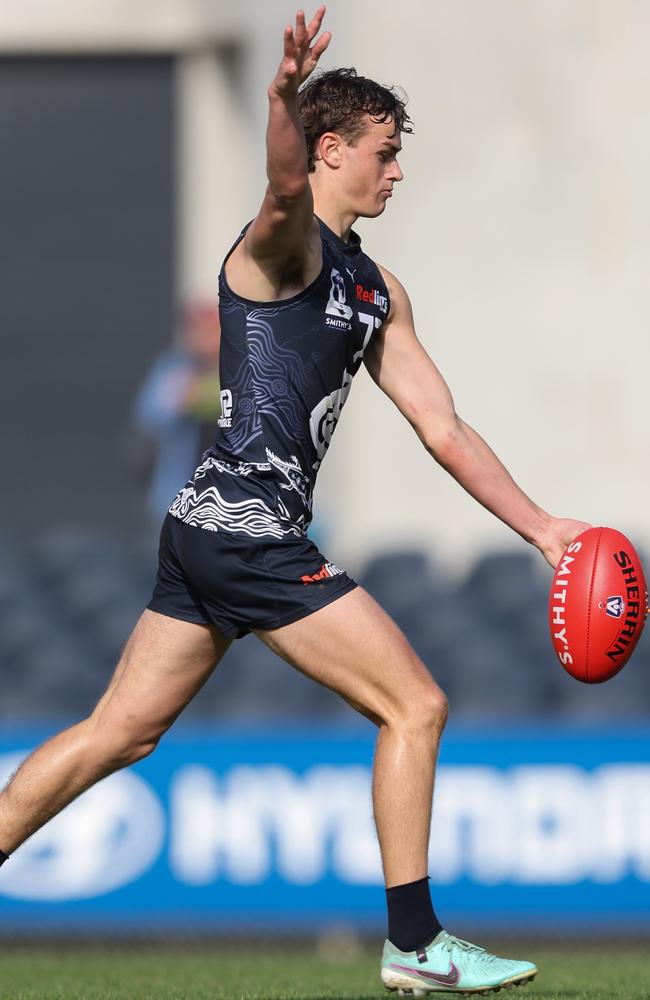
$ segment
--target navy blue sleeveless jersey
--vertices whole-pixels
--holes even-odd
[[[387,287],[376,264],[362,251],[360,238],[353,231],[347,244],[320,221],[323,262],[320,274],[305,290],[286,300],[265,303],[248,301],[230,290],[223,266],[219,278],[221,328],[220,374],[221,386],[221,415],[215,443],[205,454],[197,472],[171,503],[169,513],[182,522],[212,531],[274,539],[304,535],[311,519],[316,474],[327,450],[365,349],[388,315],[390,305]]]

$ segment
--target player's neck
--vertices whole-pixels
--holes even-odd
[[[350,232],[358,217],[354,214],[329,203],[318,198],[314,191],[314,210],[315,214],[329,229],[346,242],[349,240]]]

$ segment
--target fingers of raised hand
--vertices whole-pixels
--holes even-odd
[[[296,50],[296,43],[292,26],[286,26],[284,33],[284,55],[288,58],[295,58]]]
[[[331,32],[326,32],[309,48],[312,41],[320,29],[325,12],[325,6],[321,5],[316,12],[307,27],[303,10],[297,10],[295,27],[288,25],[284,32],[284,54],[285,60],[290,60],[292,73],[298,71],[299,78],[303,79],[312,72],[320,57],[327,47],[331,39]],[[285,72],[290,68],[285,65]]]
[[[310,41],[314,38],[320,29],[326,9],[324,5],[321,5],[316,11],[306,29],[307,35]]]
[[[326,9],[322,4],[316,11],[309,24],[305,28],[304,11],[298,11],[296,22],[297,30],[299,25],[304,32],[300,38],[301,47],[304,58],[304,68],[311,72],[316,65],[320,57],[327,47],[331,39],[331,32],[326,32],[309,48],[310,44],[317,35],[321,27]]]
[[[309,39],[305,23],[305,16],[304,11],[300,10],[296,13],[295,39],[297,47],[302,48],[308,45]]]
[[[330,32],[325,32],[316,42],[312,47],[311,52],[313,58],[315,62],[317,61],[328,46],[332,36]]]

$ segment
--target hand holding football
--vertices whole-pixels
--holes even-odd
[[[549,620],[552,642],[560,662],[573,677],[586,683],[599,683],[609,679],[619,672],[631,656],[644,627],[647,611],[647,594],[645,578],[640,559],[632,544],[626,536],[612,528],[595,527],[582,532],[567,548],[556,567],[549,598]]]

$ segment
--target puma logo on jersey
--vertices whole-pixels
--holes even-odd
[[[361,301],[377,305],[382,313],[386,313],[388,309],[388,302],[387,297],[375,289],[366,289],[361,284],[357,283],[355,287],[356,298]]]

